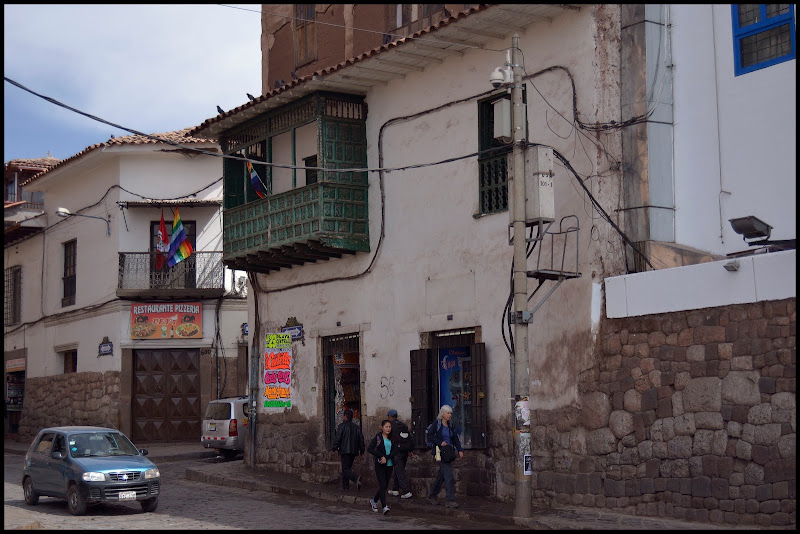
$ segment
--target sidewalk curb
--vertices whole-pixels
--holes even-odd
[[[311,490],[302,488],[278,486],[266,481],[245,480],[220,474],[206,473],[194,468],[187,468],[185,474],[187,480],[221,486],[234,487],[241,489],[286,495],[301,496],[329,502],[339,502],[358,505],[368,506],[371,499],[367,496],[360,496],[343,494],[320,490]],[[518,526],[538,530],[546,530],[552,528],[533,519],[520,519],[495,515],[482,512],[473,512],[463,509],[452,509],[442,506],[432,507],[426,504],[421,507],[418,502],[392,501],[391,506],[393,510],[400,510],[418,515],[435,516],[440,517],[444,515],[474,521]]]

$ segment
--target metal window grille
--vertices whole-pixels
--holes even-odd
[[[464,329],[462,330],[455,330],[434,332],[431,341],[432,348],[469,347],[475,343],[476,332],[475,329]]]
[[[76,288],[76,264],[77,240],[73,240],[63,244],[64,252],[64,263],[63,286],[62,307],[73,305],[75,304]]]
[[[21,320],[21,266],[14,266],[9,268],[5,269],[5,283],[4,287],[5,291],[4,308],[4,325],[7,326],[18,324]]]
[[[479,110],[478,122],[479,138],[479,150],[483,151],[491,149],[496,149],[489,153],[483,153],[478,157],[479,173],[479,214],[488,214],[506,211],[508,207],[508,159],[513,147],[506,145],[493,137],[494,125],[494,102],[498,99],[496,97],[478,102]]]

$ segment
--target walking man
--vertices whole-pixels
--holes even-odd
[[[342,489],[348,492],[351,481],[355,483],[357,490],[361,488],[361,477],[354,472],[352,468],[356,456],[364,454],[365,450],[364,438],[360,426],[352,422],[353,414],[352,410],[348,409],[343,412],[343,422],[338,425],[334,441],[332,446],[332,450],[340,454],[342,473]]]
[[[413,456],[413,441],[408,426],[403,422],[398,419],[398,412],[394,409],[390,409],[387,413],[387,417],[392,425],[390,439],[397,448],[397,453],[394,457],[394,476],[393,489],[387,492],[391,495],[399,496],[403,499],[408,499],[412,497],[411,487],[405,470],[408,459]]]

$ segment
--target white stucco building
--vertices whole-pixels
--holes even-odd
[[[515,385],[509,308],[512,259],[508,209],[512,150],[501,128],[508,88],[491,88],[488,74],[504,64],[514,33],[519,34],[520,69],[524,88],[526,145],[553,153],[534,170],[552,177],[554,224],[530,228],[527,295],[534,314],[528,328],[530,458],[526,475],[535,499],[718,522],[739,522],[718,506],[698,511],[668,498],[711,497],[712,477],[718,503],[739,492],[745,470],[762,473],[758,483],[784,485],[793,457],[794,426],[779,426],[765,456],[735,459],[726,452],[744,437],[735,431],[753,405],[775,405],[776,418],[793,417],[795,212],[795,43],[793,6],[561,5],[482,5],[449,17],[404,39],[393,36],[382,46],[276,87],[250,102],[204,122],[191,134],[219,140],[226,158],[223,221],[223,258],[227,265],[251,272],[248,300],[251,395],[256,409],[247,462],[307,476],[325,471],[331,436],[345,408],[353,408],[369,437],[391,407],[412,424],[418,440],[442,404],[453,404],[468,452],[459,477],[459,490],[502,499],[514,497],[522,471],[513,450]],[[743,244],[727,220],[753,215],[773,225],[772,243]],[[415,467],[415,493],[426,491],[432,470],[423,457]],[[259,199],[244,169],[243,157],[251,161],[268,196]],[[786,513],[766,510],[775,525],[791,520]],[[678,439],[666,430],[691,417]],[[345,22],[358,7],[343,5]],[[742,512],[742,522],[752,524],[756,515]],[[273,336],[292,329],[292,340]],[[738,271],[723,266],[738,258]],[[696,399],[711,390],[708,403]]]
[[[242,326],[246,321],[246,301],[233,272],[221,264],[221,159],[191,151],[192,147],[212,154],[219,149],[212,141],[186,137],[184,131],[146,136],[125,136],[92,146],[30,178],[21,186],[45,193],[41,232],[23,236],[6,231],[4,253],[5,278],[20,282],[6,289],[6,300],[16,298],[20,304],[17,316],[4,324],[4,350],[7,375],[24,382],[19,434],[23,439],[47,425],[92,424],[116,426],[138,441],[199,440],[201,411],[210,398],[246,392],[243,356],[241,370],[237,369]],[[177,212],[193,251],[189,257],[171,268],[156,247],[162,212],[169,236]]]

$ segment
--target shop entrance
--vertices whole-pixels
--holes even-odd
[[[361,421],[360,357],[359,348],[359,333],[328,337],[323,339],[323,359],[325,367],[326,431],[331,443],[335,436],[336,427],[343,421],[343,412],[347,409],[354,411],[353,422],[360,425]]]
[[[6,377],[6,396],[5,401],[6,421],[5,434],[14,436],[18,434],[24,396],[25,370],[7,372]]]

